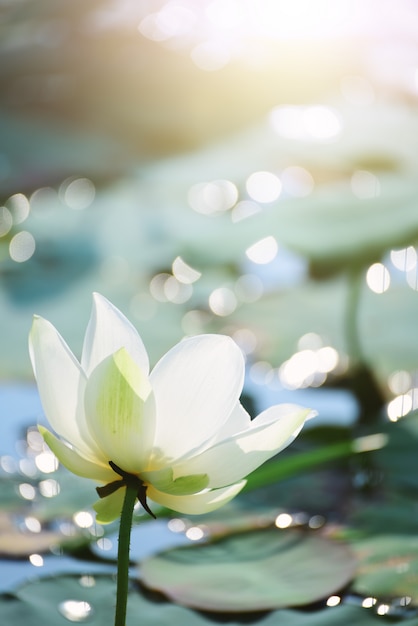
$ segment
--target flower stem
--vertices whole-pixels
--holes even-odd
[[[358,401],[360,407],[360,411],[358,419],[359,423],[369,424],[378,419],[386,401],[381,388],[377,382],[374,374],[368,363],[363,350],[359,327],[359,316],[360,302],[364,280],[364,269],[355,266],[350,270],[348,278],[349,286],[345,323],[345,332],[348,355],[351,362],[351,389]]]
[[[137,488],[133,485],[127,485],[121,514],[118,544],[117,590],[115,620],[115,626],[125,626],[126,620],[127,603],[129,582],[129,568],[130,538],[131,534],[133,510],[137,496]]]

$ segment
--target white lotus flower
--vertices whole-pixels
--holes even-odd
[[[95,506],[98,522],[105,523],[117,518],[121,512],[127,477],[136,478],[143,487],[140,501],[147,507],[145,495],[154,502],[184,514],[200,514],[214,510],[232,499],[245,485],[243,478],[290,443],[301,429],[311,411],[295,405],[279,405],[271,407],[252,420],[239,401],[244,379],[244,361],[241,351],[230,337],[219,335],[201,335],[183,340],[163,356],[150,374],[148,356],[140,336],[124,315],[102,296],[95,294],[91,317],[87,328],[80,364],[52,323],[35,315],[29,339],[31,360],[45,414],[56,435],[40,426],[44,439],[61,463],[73,473],[107,485],[98,490],[102,498]]]

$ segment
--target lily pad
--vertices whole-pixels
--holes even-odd
[[[310,196],[302,199],[281,199],[272,207],[256,213],[250,217],[234,223],[222,215],[211,222],[201,216],[202,227],[200,236],[191,238],[188,231],[187,243],[183,235],[183,246],[187,249],[186,261],[201,267],[202,259],[216,265],[212,251],[217,250],[217,260],[233,262],[245,260],[245,251],[248,247],[266,237],[273,235],[278,243],[308,258],[326,277],[352,266],[367,266],[374,262],[379,261],[386,251],[411,245],[418,241],[418,219],[416,209],[418,187],[415,181],[395,174],[381,177],[381,195],[371,198],[357,198],[351,191],[349,182],[323,185]]]
[[[142,562],[140,568],[141,579],[147,587],[161,591],[172,600],[187,606],[210,611],[237,612],[268,610],[292,606],[306,605],[322,599],[344,587],[352,578],[355,568],[355,559],[346,545],[328,539],[316,533],[271,529],[262,531],[238,534],[208,544],[171,550]]]
[[[352,606],[345,606],[341,605],[339,606],[309,613],[287,610],[282,610],[273,612],[262,622],[262,626],[280,626],[284,624],[287,626],[354,626],[383,626],[385,622],[371,610]],[[418,626],[418,618],[412,618],[394,622],[407,626]]]
[[[349,350],[344,326],[350,287],[343,276],[325,281],[308,283],[275,293],[270,293],[258,301],[250,304],[243,303],[228,318],[228,328],[247,328],[254,332],[258,340],[257,358],[279,366],[295,352],[299,339],[307,333],[313,332],[318,334],[338,351],[348,354]],[[396,285],[383,294],[372,293],[368,288],[364,277],[364,285],[359,304],[359,343],[365,359],[381,383],[385,384],[389,375],[400,368],[409,371],[418,368],[418,336],[416,332],[416,309],[418,305],[418,293],[405,284]],[[225,320],[212,319],[207,326],[208,330],[220,332],[225,328]]]
[[[61,533],[52,531],[25,532],[21,532],[17,527],[13,517],[5,513],[0,512],[0,555],[9,557],[20,558],[36,552],[38,553],[48,551],[53,547],[57,547],[63,540]]]
[[[418,193],[416,182],[390,176],[382,179],[382,194],[375,198],[360,199],[351,194],[348,186],[329,186],[307,199],[286,201],[273,213],[266,214],[266,220],[269,224],[270,233],[279,233],[278,238],[285,245],[305,255],[313,261],[324,266],[327,273],[352,265],[369,264],[380,259],[387,249],[406,246],[418,240],[418,216],[416,210],[416,204]]]
[[[25,624],[25,626],[68,626],[69,622],[87,623],[91,626],[101,626],[112,623],[116,596],[116,585],[113,577],[82,575],[78,576],[66,575],[36,581],[22,587],[14,594],[0,597],[0,612],[5,623]],[[128,600],[127,626],[131,626],[141,623],[152,625],[172,624],[177,623],[186,626],[198,626],[207,624],[207,620],[183,608],[170,604],[162,605],[158,603],[149,602],[137,593],[131,593]]]
[[[383,426],[382,430],[386,432],[389,436],[388,445],[381,449],[373,453],[375,463],[383,476],[383,482],[384,486],[398,493],[403,492],[407,495],[415,494],[415,500],[418,489],[417,462],[416,454],[418,442],[418,412],[415,412],[405,417],[396,423],[389,423]]]
[[[31,582],[21,587],[15,593],[0,595],[0,613],[5,623],[29,626],[68,626],[70,622],[86,623],[90,626],[101,626],[112,623],[115,601],[115,581],[111,576],[65,575],[52,578],[46,578]],[[372,610],[351,606],[338,606],[309,612],[285,609],[272,612],[268,616],[264,613],[245,616],[245,623],[263,626],[277,626],[282,623],[288,626],[367,626],[382,626],[382,618],[375,615]],[[141,623],[150,626],[168,626],[172,624],[180,624],[184,626],[210,626],[218,622],[212,615],[200,613],[178,605],[145,596],[133,589],[128,596],[127,626],[136,626]],[[242,615],[235,618],[227,617],[229,626],[238,626],[243,623]],[[402,626],[418,626],[418,618],[402,620]]]
[[[362,540],[353,545],[359,560],[358,572],[353,587],[354,591],[374,597],[410,597],[412,604],[416,605],[418,598],[418,539],[409,535],[381,534],[374,537]]]

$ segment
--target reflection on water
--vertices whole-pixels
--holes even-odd
[[[67,600],[62,602],[58,605],[58,610],[68,621],[73,622],[84,622],[92,615],[93,611],[92,606],[88,602],[84,601],[71,600]]]

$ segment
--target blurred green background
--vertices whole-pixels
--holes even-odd
[[[4,1],[0,4],[0,196],[0,375],[6,381],[30,377],[26,340],[33,312],[44,315],[58,327],[76,353],[80,349],[93,289],[106,295],[131,318],[145,339],[153,361],[184,335],[210,331],[230,333],[243,348],[255,378],[281,389],[317,388],[346,376],[359,363],[368,365],[386,402],[398,398],[400,415],[415,407],[414,380],[418,359],[418,335],[416,331],[418,210],[417,201],[418,78],[417,19],[414,3],[320,1],[126,1]]]

